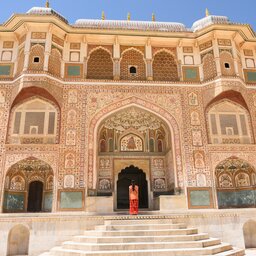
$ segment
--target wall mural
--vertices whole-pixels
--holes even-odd
[[[217,165],[215,172],[217,188],[217,192],[219,208],[247,207],[256,207],[256,186],[255,177],[256,173],[254,168],[250,164],[243,160],[236,157],[230,157]]]

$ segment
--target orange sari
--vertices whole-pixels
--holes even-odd
[[[138,209],[139,203],[138,198],[139,192],[138,187],[136,184],[134,187],[134,191],[131,184],[129,187],[129,197],[130,207],[130,211],[129,211],[131,215],[135,215],[138,214]]]

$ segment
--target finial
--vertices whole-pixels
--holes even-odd
[[[101,19],[104,20],[105,20],[105,14],[103,10],[102,13]]]
[[[156,21],[156,18],[154,13],[152,13],[152,20],[153,22]]]
[[[45,6],[47,8],[51,7],[50,6],[49,0],[47,0]]]
[[[210,16],[210,14],[208,9],[207,7],[205,13],[206,17]]]
[[[127,15],[127,20],[130,21],[131,19],[131,15],[129,11]]]

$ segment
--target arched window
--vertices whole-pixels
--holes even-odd
[[[140,50],[136,50],[136,49],[131,48],[127,50],[125,50],[122,54],[122,56],[120,62],[120,76],[121,80],[145,80],[146,78],[146,65],[144,59],[144,55]]]
[[[28,70],[37,71],[42,71],[44,66],[44,46],[39,44],[37,44],[33,46],[32,45],[30,53],[29,62]]]
[[[178,69],[176,61],[173,55],[165,51],[160,51],[154,55],[153,64],[153,79],[156,81],[177,81],[179,80]]]
[[[225,101],[211,107],[208,113],[209,130],[210,138],[210,143],[217,144],[247,144],[251,143],[251,139],[249,127],[248,113],[246,109],[237,104],[233,103],[229,101]]]
[[[87,65],[87,78],[92,79],[113,79],[113,62],[111,56],[111,55],[107,50],[100,48],[91,53],[88,60]]]
[[[45,143],[50,144],[55,143],[55,139],[57,131],[57,108],[48,102],[38,98],[35,98],[22,104],[15,108],[12,114],[11,137],[11,143],[15,143],[34,144],[34,143],[41,144]]]

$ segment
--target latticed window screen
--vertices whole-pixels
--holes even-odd
[[[37,133],[39,134],[43,134],[44,132],[45,112],[27,112],[25,116],[24,134],[31,134],[31,128],[36,127],[37,127]]]
[[[215,114],[211,114],[210,116],[211,120],[212,134],[218,134],[217,130],[217,126]]]
[[[49,119],[48,130],[48,134],[54,134],[55,126],[55,116],[56,116],[54,112],[50,112],[49,115]]]
[[[15,115],[15,120],[13,129],[13,133],[15,134],[19,134],[20,130],[21,115],[21,112],[16,112]]]
[[[224,102],[214,106],[210,109],[208,119],[209,117],[211,143],[243,143],[241,144],[251,143],[251,138],[249,132],[249,123],[248,118],[247,111],[241,107],[230,102]]]
[[[13,135],[36,135],[34,134],[41,135],[54,135],[56,132],[56,124],[57,112],[55,108],[50,104],[39,99],[35,99],[30,101],[23,104],[17,108],[14,114],[14,118],[12,131]]]
[[[234,135],[238,135],[238,127],[237,122],[236,115],[230,114],[220,114],[219,116],[220,120],[221,132],[221,134],[226,135],[227,135],[227,128],[233,128],[234,134]]]

